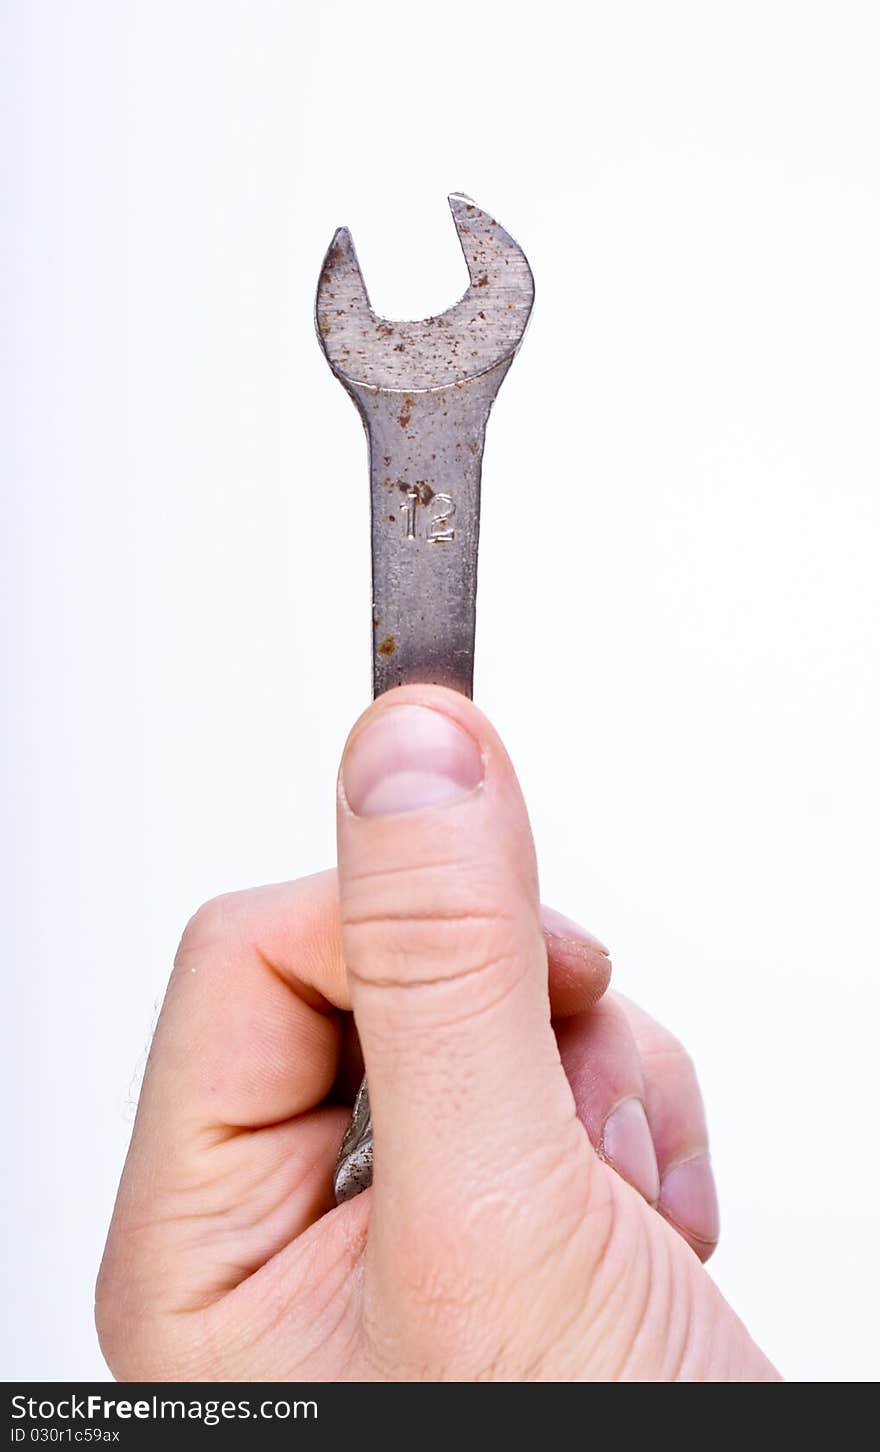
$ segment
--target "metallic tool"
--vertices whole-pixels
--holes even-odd
[[[526,257],[508,233],[464,194],[454,193],[448,199],[471,281],[462,299],[441,315],[418,321],[387,321],[373,312],[348,229],[338,229],[325,256],[316,296],[316,328],[329,365],[358,407],[368,439],[371,486],[374,697],[393,687],[412,682],[435,683],[472,695],[481,469],[486,424],[494,399],[523,337],[532,307],[535,286]],[[337,1203],[353,1197],[372,1182],[373,1147],[367,1083],[363,1081],[339,1155],[333,1181]]]

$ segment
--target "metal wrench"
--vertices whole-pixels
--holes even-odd
[[[534,297],[534,281],[525,255],[506,231],[462,193],[452,193],[448,201],[471,279],[463,298],[443,314],[420,321],[395,322],[378,317],[372,309],[348,228],[338,229],[324,259],[316,295],[316,328],[328,364],[357,405],[367,434],[370,467],[373,602],[373,696],[410,681],[438,684],[472,695],[481,470],[486,424],[494,399],[525,333]],[[333,1181],[337,1203],[353,1197],[372,1182],[373,1151],[367,1081],[363,1081],[339,1154]]]

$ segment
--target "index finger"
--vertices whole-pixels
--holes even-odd
[[[198,911],[184,932],[155,1034],[142,1095],[156,1112],[168,1111],[168,1129],[179,1133],[207,1127],[257,1128],[301,1114],[323,1101],[332,1085],[338,1061],[339,1023],[336,1010],[348,1008],[348,990],[339,946],[336,874],[331,871],[293,882],[280,883],[214,899]]]

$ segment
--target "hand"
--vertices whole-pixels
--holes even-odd
[[[690,1062],[673,1038],[623,998],[604,997],[610,964],[595,939],[552,915],[541,920],[533,846],[518,782],[497,735],[470,702],[440,688],[410,687],[382,696],[355,727],[343,758],[338,797],[339,873],[224,897],[201,909],[185,932],[159,1021],[98,1284],[97,1319],[102,1346],[114,1374],[127,1380],[500,1379],[769,1379],[776,1375],[700,1265],[717,1238],[717,1214],[700,1098]],[[354,1010],[370,1086],[376,1163],[374,1188],[335,1209],[328,1188],[348,1109],[332,1099],[344,1087],[349,1105],[359,1072],[348,1010]]]

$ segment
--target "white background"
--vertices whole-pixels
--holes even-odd
[[[334,778],[343,738],[369,694],[368,496],[362,427],[314,342],[310,309],[321,256],[337,224],[351,225],[375,307],[391,316],[420,316],[450,305],[466,281],[444,194],[465,188],[523,242],[538,281],[534,323],[492,414],[485,463],[476,697],[506,736],[530,802],[546,900],[589,925],[612,946],[618,984],[676,1030],[694,1053],[708,1102],[725,1229],[711,1272],[781,1370],[794,1378],[870,1378],[880,1374],[877,1115],[880,534],[880,105],[877,8],[871,4],[760,4],[274,3],[270,0],[8,0],[2,5],[3,579],[7,661],[4,894],[4,1376],[106,1376],[91,1324],[91,1290],[130,1128],[142,1060],[180,930],[193,908],[217,891],[309,872],[334,858]]]

